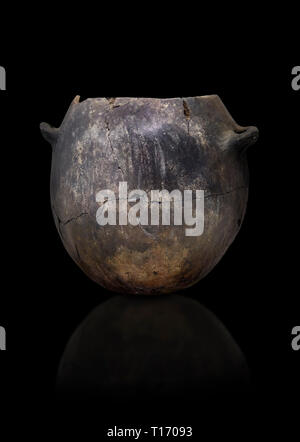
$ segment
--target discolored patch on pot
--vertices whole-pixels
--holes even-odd
[[[174,288],[177,286],[185,266],[185,260],[189,254],[189,250],[183,247],[176,240],[174,246],[167,250],[163,242],[150,247],[143,252],[134,251],[123,247],[119,249],[114,257],[107,259],[107,263],[125,284],[129,286],[138,293],[142,292],[153,291],[167,292],[171,289],[164,287],[167,278],[170,286]]]

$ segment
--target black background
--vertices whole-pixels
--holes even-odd
[[[75,43],[72,35],[50,49],[39,46],[38,35],[25,44],[20,42],[0,60],[7,72],[7,91],[0,93],[2,152],[12,155],[2,161],[3,231],[3,267],[7,281],[0,299],[0,324],[7,327],[8,351],[1,353],[0,362],[7,378],[9,371],[8,396],[20,405],[25,424],[33,431],[40,423],[56,437],[58,433],[57,424],[64,423],[68,432],[80,425],[86,430],[92,426],[97,428],[96,440],[102,440],[108,425],[137,425],[142,422],[176,425],[193,424],[197,441],[206,422],[214,422],[211,431],[220,425],[223,432],[234,433],[241,418],[244,424],[242,432],[274,434],[281,428],[284,432],[296,430],[294,401],[299,400],[299,353],[291,350],[291,329],[299,324],[298,257],[298,200],[297,196],[299,133],[299,93],[291,89],[291,69],[300,62],[293,51],[293,37],[280,44],[266,33],[263,41],[251,39],[238,48],[239,35],[229,44],[220,34],[216,46],[203,48],[204,35],[195,30],[192,36],[179,27],[173,35],[144,39],[142,31],[122,34],[113,42],[109,33],[92,47]],[[171,403],[163,409],[159,404],[148,402],[142,409],[99,403],[62,405],[55,397],[55,377],[60,358],[70,335],[91,309],[112,295],[88,279],[69,257],[60,240],[52,218],[49,195],[49,180],[51,161],[51,148],[40,135],[39,124],[42,120],[58,127],[70,103],[76,94],[82,98],[128,96],[179,97],[218,94],[235,120],[241,125],[256,125],[260,131],[259,142],[248,150],[250,177],[249,200],[245,219],[237,238],[216,268],[203,280],[182,294],[197,299],[215,313],[229,330],[244,352],[253,376],[253,394],[242,397],[228,397],[217,403],[203,404],[200,397],[197,403]],[[8,323],[8,302],[11,306]]]

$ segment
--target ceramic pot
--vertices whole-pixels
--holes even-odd
[[[78,265],[90,278],[109,290],[119,292],[141,294],[156,294],[178,291],[194,284],[210,272],[224,254],[239,231],[246,209],[248,190],[248,175],[246,149],[257,140],[258,130],[254,127],[242,127],[235,123],[217,95],[186,98],[159,99],[145,98],[94,98],[80,102],[78,96],[74,99],[60,127],[54,128],[45,123],[40,124],[43,137],[52,144],[51,201],[55,223],[66,250]],[[189,230],[182,214],[182,224],[175,222],[175,205],[170,201],[170,224],[163,224],[161,212],[164,202],[151,198],[153,190],[179,191],[183,199],[187,190],[192,191],[192,205],[191,214],[199,220],[199,227],[195,235],[190,223]],[[120,183],[126,186],[128,194],[142,191],[147,198],[148,223],[140,221],[135,226],[129,216],[121,222],[121,205],[129,213],[133,202],[120,197]],[[115,209],[115,215],[110,218],[110,224],[102,225],[98,222],[110,213],[110,208]],[[108,190],[115,197],[114,201],[99,198],[103,190]],[[152,222],[152,208],[155,203],[159,214],[159,223]],[[200,209],[204,209],[204,219],[197,218],[196,205],[198,199]],[[141,212],[135,212],[137,221]],[[140,200],[133,194],[136,203]]]

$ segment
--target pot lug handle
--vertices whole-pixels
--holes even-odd
[[[244,153],[251,145],[255,144],[258,139],[259,133],[258,129],[253,126],[244,127],[238,126],[235,130],[231,132],[227,142],[226,150],[235,150],[241,152],[239,153]]]
[[[40,124],[40,128],[42,135],[46,141],[50,143],[50,144],[54,144],[56,141],[59,135],[59,129],[51,126],[47,123],[43,122]]]
[[[50,143],[51,145],[55,144],[59,136],[59,134],[60,128],[56,128],[48,124],[48,123],[43,122],[40,124],[40,128],[42,135],[46,141]],[[78,94],[72,101],[67,112],[65,116],[62,124],[65,122],[70,115],[75,106],[80,102],[80,97]]]

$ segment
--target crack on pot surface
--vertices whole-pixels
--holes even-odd
[[[248,189],[248,186],[242,186],[235,188],[225,192],[212,194],[209,194],[203,197],[206,198],[215,197],[227,195],[239,190],[244,189]]]
[[[190,118],[190,110],[186,101],[184,99],[183,102],[184,114],[189,121]]]
[[[64,222],[60,221],[61,225],[65,226],[66,225],[73,221],[74,221],[83,216],[89,215],[88,214],[88,212],[83,212],[81,213],[77,216],[71,218],[65,221]]]
[[[115,106],[113,106],[116,100],[116,97],[105,97],[106,99],[113,108]]]
[[[114,151],[110,137],[111,131],[108,119],[106,118],[105,120],[105,124],[107,133],[107,137],[108,143],[112,152],[113,157],[118,165],[118,170],[120,170],[124,181],[124,174],[123,170],[120,165],[117,157]]]
[[[222,196],[233,193],[234,192],[243,189],[248,189],[248,186],[240,186],[235,188],[234,188],[227,191],[205,195],[204,198],[208,198],[218,196]],[[162,205],[163,201],[161,200],[153,200],[151,199],[151,195],[149,195],[149,191],[147,191],[146,194],[148,199],[148,203],[149,205],[153,203]],[[112,199],[108,197],[105,202],[110,201],[126,201],[129,199],[127,198],[122,198],[116,197]],[[202,199],[202,197],[198,198],[196,196],[192,195],[192,200],[198,200]],[[100,204],[101,205],[104,203]]]
[[[190,123],[191,113],[187,103],[184,99],[182,100],[183,106],[183,110],[185,117],[187,121],[187,131],[189,135],[190,133]]]

